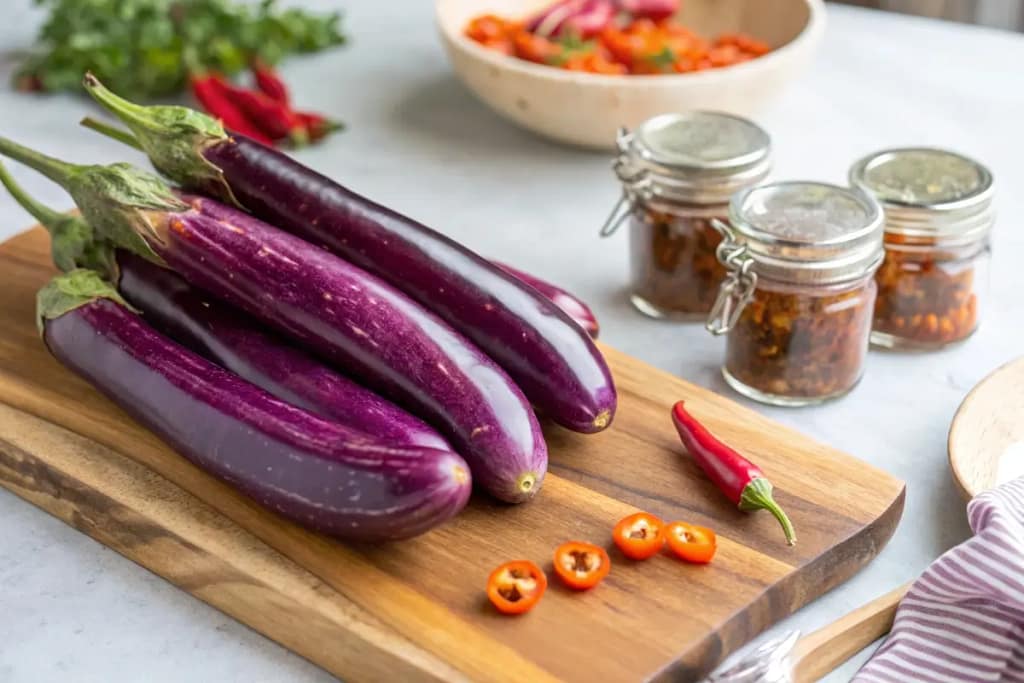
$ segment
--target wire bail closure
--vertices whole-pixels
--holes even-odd
[[[757,285],[758,277],[752,270],[754,261],[748,253],[747,246],[737,240],[735,231],[727,224],[717,219],[712,219],[711,226],[722,235],[723,239],[716,249],[716,257],[729,270],[729,274],[720,287],[718,295],[709,314],[705,327],[712,335],[719,336],[726,334],[734,327],[743,311],[752,299]]]
[[[626,127],[620,127],[617,133],[616,142],[618,154],[612,165],[613,170],[622,184],[622,194],[603,225],[599,233],[601,237],[608,237],[615,233],[634,210],[638,202],[653,198],[653,192],[649,175],[646,170],[634,168],[630,163],[630,151],[633,135]]]

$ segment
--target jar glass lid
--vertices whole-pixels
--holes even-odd
[[[766,132],[751,121],[725,113],[696,111],[692,112],[660,115],[645,122],[634,134],[638,152],[643,159],[665,167],[681,170],[739,170],[764,160],[770,154],[770,140]]]
[[[861,191],[818,182],[793,181],[766,184],[738,193],[730,204],[730,221],[738,241],[744,244],[758,274],[778,280],[808,283],[832,283],[860,277],[876,268],[882,256],[882,211],[879,203]]]
[[[992,175],[984,166],[964,156],[940,149],[926,148],[906,148],[883,151],[867,157],[855,164],[850,173],[851,182],[869,191],[885,204],[943,209],[954,209],[983,201],[991,194],[993,187]]]
[[[887,232],[909,237],[939,240],[948,245],[972,243],[986,238],[994,222],[994,182],[989,170],[977,162],[956,153],[934,148],[902,148],[882,151],[868,156],[854,164],[849,173],[851,183],[876,197],[884,205]]]
[[[694,111],[660,115],[648,120],[633,132],[620,135],[620,154],[617,169],[620,179],[627,185],[643,184],[651,199],[704,204],[726,203],[734,192],[762,181],[768,174],[771,164],[771,143],[767,133],[751,121],[725,113]]]

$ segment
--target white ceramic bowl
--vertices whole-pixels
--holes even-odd
[[[744,31],[772,45],[772,53],[739,65],[688,74],[645,76],[615,76],[579,73],[535,64],[489,50],[462,35],[466,24],[475,16],[486,13],[519,18],[550,4],[553,0],[438,0],[436,7],[439,29],[457,75],[480,99],[501,114],[524,127],[555,140],[587,147],[612,148],[619,126],[634,127],[656,114],[697,109],[723,111],[750,117],[775,96],[808,65],[825,29],[824,0],[684,0],[679,20],[708,38],[729,31]]]

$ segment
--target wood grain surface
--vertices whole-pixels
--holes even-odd
[[[978,494],[1024,473],[1024,357],[999,368],[974,387],[961,404],[951,425],[948,441],[949,461],[954,480],[964,498],[969,500]]]
[[[91,533],[75,516],[75,508],[89,515],[90,495],[110,501],[111,518],[97,538],[349,681],[423,678],[492,681],[577,681],[694,680],[769,625],[847,579],[880,551],[893,533],[903,508],[904,484],[885,473],[718,396],[605,347],[621,396],[614,427],[599,435],[583,436],[546,425],[552,465],[541,494],[529,504],[511,507],[478,496],[454,522],[412,541],[372,548],[346,545],[287,523],[192,466],[49,356],[37,335],[33,320],[34,293],[52,275],[45,232],[37,228],[0,246],[0,403],[58,427],[77,446],[68,450],[32,440],[38,421],[17,429],[0,425],[4,473],[1,484]],[[598,589],[578,595],[553,584],[537,609],[521,618],[501,617],[488,606],[483,589],[489,571],[502,560],[526,558],[549,566],[553,547],[570,538],[610,544],[610,529],[619,518],[638,509],[713,527],[720,534],[719,552],[712,566],[686,566],[665,555],[635,564],[612,551],[613,572]],[[680,446],[668,416],[669,406],[681,398],[711,429],[762,465],[797,527],[800,543],[790,549],[770,515],[738,513],[705,479]],[[168,564],[160,545],[133,541],[132,522],[149,529],[146,534],[188,547],[197,567],[206,563],[235,580],[206,582]],[[142,500],[174,497],[146,491],[150,485],[182,492],[164,508],[143,507]],[[227,550],[229,538],[253,549],[244,555]],[[305,617],[321,604],[309,591],[325,596],[320,620]],[[102,476],[104,465],[123,473],[121,477]],[[62,496],[63,487],[95,494]],[[310,622],[310,633],[285,634]],[[270,566],[281,572],[273,577],[261,568]],[[239,598],[237,586],[254,587]],[[92,457],[68,457],[69,450]]]

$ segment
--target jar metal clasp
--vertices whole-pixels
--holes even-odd
[[[757,285],[758,277],[752,269],[754,262],[748,253],[747,246],[739,242],[731,226],[717,219],[712,219],[711,226],[722,235],[723,239],[716,249],[716,257],[728,270],[729,274],[720,286],[719,292],[710,312],[705,326],[708,331],[716,336],[724,335],[734,327],[743,311],[752,299]]]
[[[613,164],[613,169],[622,184],[622,194],[600,230],[600,237],[607,237],[615,233],[634,210],[639,200],[651,198],[652,193],[649,175],[646,170],[635,168],[630,159],[630,150],[633,136],[627,128],[623,127],[618,130],[616,141],[618,154]]]

